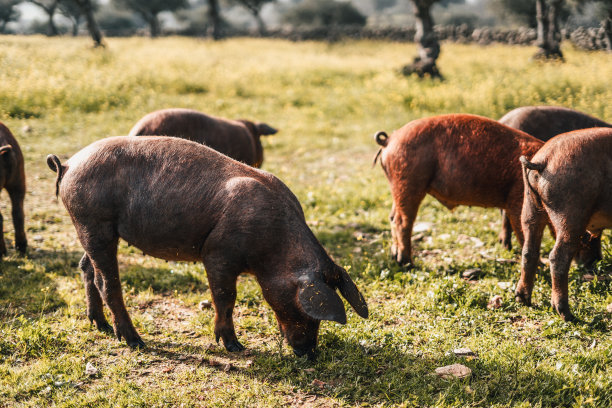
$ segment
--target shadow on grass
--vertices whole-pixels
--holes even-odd
[[[285,344],[283,354],[267,351],[249,350],[237,353],[228,353],[220,347],[190,347],[190,353],[173,351],[175,344],[162,342],[149,341],[150,347],[143,349],[142,353],[152,353],[170,363],[188,365],[197,368],[205,366],[226,374],[229,382],[233,375],[254,377],[263,383],[276,383],[291,388],[296,395],[324,396],[337,399],[349,405],[378,405],[382,404],[433,405],[440,403],[453,405],[505,404],[528,401],[546,406],[568,405],[579,396],[577,389],[564,389],[566,382],[562,375],[544,369],[527,371],[523,368],[525,356],[519,357],[506,356],[502,359],[466,359],[451,355],[438,358],[430,357],[389,346],[369,345],[352,339],[346,340],[327,332],[321,339],[319,358],[314,362],[295,356]],[[434,374],[435,368],[456,363],[460,363],[470,367],[473,373],[469,378],[461,379],[454,378],[443,379]]]

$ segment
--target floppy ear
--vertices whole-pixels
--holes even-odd
[[[5,145],[0,147],[0,156],[10,152],[12,151],[12,146],[10,145]]]
[[[256,127],[258,132],[261,136],[277,134],[278,130],[270,126],[265,123],[258,123],[254,126]]]
[[[301,306],[305,313],[310,317],[316,320],[326,320],[335,321],[342,324],[346,324],[346,314],[344,308],[343,302],[334,290],[322,281],[305,278],[300,278],[298,293],[298,299]]]
[[[346,271],[342,268],[338,267],[340,274],[340,279],[338,283],[338,288],[343,296],[360,316],[364,318],[368,318],[368,307],[366,302],[364,298]]]

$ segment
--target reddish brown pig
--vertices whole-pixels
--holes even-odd
[[[15,233],[15,246],[20,253],[25,253],[27,248],[27,241],[24,226],[24,217],[23,204],[26,190],[26,186],[23,156],[18,143],[10,131],[4,124],[0,123],[0,189],[6,189],[10,197],[12,209],[12,216]],[[7,255],[7,250],[3,235],[3,220],[0,214],[0,239],[0,256]]]
[[[194,110],[184,109],[164,109],[147,114],[132,128],[129,134],[131,136],[151,135],[158,136],[174,136],[194,141],[205,145],[234,159],[257,168],[261,167],[263,160],[263,148],[260,140],[262,136],[276,134],[277,130],[264,123],[256,123],[246,120],[232,120],[210,116]]]
[[[522,255],[521,276],[516,289],[516,299],[520,302],[530,305],[535,275],[539,259],[541,239],[545,225],[550,222],[556,233],[556,242],[549,256],[552,280],[552,307],[566,320],[574,319],[569,307],[568,294],[568,272],[572,258],[578,249],[581,237],[585,230],[599,237],[603,229],[612,227],[612,191],[610,187],[612,180],[612,128],[593,128],[562,134],[550,140],[529,160],[525,157],[519,158],[522,164],[525,193],[521,220],[525,238]]]
[[[555,106],[525,106],[510,111],[499,120],[501,123],[529,134],[545,142],[559,134],[581,129],[597,127],[612,127],[612,125],[587,114],[567,108]],[[600,237],[588,239],[586,235],[584,242],[576,256],[576,260],[580,263],[589,266],[601,259],[601,248]],[[500,235],[500,241],[506,248],[511,249],[511,236],[512,232],[508,218],[503,216],[502,231]]]
[[[130,346],[144,346],[143,342],[133,326],[123,301],[117,263],[117,242],[121,238],[151,256],[173,261],[204,261],[215,310],[215,336],[222,339],[227,351],[238,351],[243,349],[235,334],[232,313],[236,298],[236,281],[239,274],[246,272],[253,274],[262,288],[263,296],[275,312],[281,331],[297,354],[314,358],[320,320],[330,320],[345,324],[346,316],[343,304],[335,289],[341,293],[362,317],[367,317],[368,311],[365,301],[346,271],[332,261],[306,224],[300,203],[288,188],[273,175],[242,164],[198,143],[171,137],[115,137],[98,141],[78,152],[63,165],[56,156],[50,155],[47,160],[49,167],[56,172],[59,195],[72,219],[85,253],[80,263],[87,295],[87,316],[100,329],[110,329],[103,313],[102,300],[111,311],[115,336],[125,339]]]
[[[381,164],[390,184],[393,201],[391,216],[392,255],[400,264],[411,263],[411,233],[420,203],[426,194],[431,194],[450,210],[458,205],[464,205],[501,208],[506,211],[516,235],[522,244],[520,218],[523,196],[521,168],[518,158],[522,155],[530,157],[542,146],[542,142],[525,133],[508,127],[488,118],[464,114],[451,114],[438,116],[412,121],[389,136],[383,132],[376,133],[375,139],[381,147],[380,154]]]

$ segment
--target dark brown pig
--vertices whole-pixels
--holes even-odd
[[[462,205],[502,208],[506,211],[516,235],[522,244],[520,217],[523,198],[523,188],[521,168],[518,158],[522,155],[530,157],[542,146],[542,142],[525,133],[505,126],[496,121],[479,116],[463,114],[451,114],[438,116],[412,121],[389,136],[383,132],[376,133],[375,139],[381,147],[380,154],[381,164],[390,184],[393,201],[391,216],[392,256],[401,264],[412,262],[411,245],[412,228],[420,204],[426,194],[432,195],[449,209]]]
[[[536,270],[538,265],[543,229],[549,221],[556,232],[556,242],[549,256],[552,281],[552,306],[566,321],[574,318],[570,311],[568,297],[568,273],[572,259],[579,247],[581,238],[585,230],[599,237],[603,229],[612,227],[612,140],[612,128],[593,128],[562,134],[550,140],[529,160],[525,157],[520,158],[523,168],[525,194],[521,220],[525,238],[522,255],[521,276],[516,289],[516,300],[530,305]]]
[[[264,123],[256,123],[246,120],[232,120],[210,116],[194,110],[184,109],[164,109],[147,114],[135,124],[128,135],[133,136],[149,135],[160,136],[172,136],[186,139],[203,144],[234,159],[252,166],[259,168],[263,162],[263,148],[260,140],[262,136],[276,134],[277,130]]]
[[[581,129],[597,127],[612,127],[611,124],[584,113],[563,107],[553,106],[526,106],[511,110],[498,121],[501,123],[529,134],[545,142],[559,134]],[[589,240],[587,235],[575,259],[580,263],[589,266],[601,259],[601,247],[600,238],[593,237]],[[503,216],[502,231],[500,235],[500,241],[507,249],[511,249],[511,238],[512,232],[508,218]]]
[[[49,167],[58,173],[56,184],[61,198],[72,220],[85,253],[80,263],[87,295],[87,316],[100,329],[110,329],[103,313],[102,300],[109,308],[113,318],[114,332],[119,339],[124,338],[130,346],[144,346],[143,342],[133,326],[123,301],[117,263],[117,243],[120,238],[151,256],[173,261],[204,261],[215,310],[215,336],[222,339],[227,351],[238,351],[243,349],[235,334],[232,313],[236,298],[236,281],[239,274],[246,272],[253,274],[262,288],[263,296],[275,312],[281,331],[297,354],[314,358],[320,320],[329,320],[345,324],[346,316],[343,304],[335,289],[341,293],[362,317],[367,317],[368,311],[365,301],[346,271],[332,261],[306,224],[300,203],[288,188],[273,175],[242,164],[198,143],[171,137],[115,137],[98,141],[83,149],[62,165],[56,156],[50,155],[47,160]]]
[[[24,159],[18,143],[10,131],[4,124],[0,123],[0,189],[6,189],[10,197],[12,209],[12,216],[15,233],[15,246],[20,253],[25,253],[27,248],[27,241],[24,226],[24,215],[23,206],[26,189],[25,173],[24,168]],[[3,235],[3,220],[0,214],[0,239],[0,256],[7,255],[7,250]]]

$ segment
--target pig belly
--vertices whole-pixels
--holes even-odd
[[[588,231],[596,235],[604,229],[612,227],[612,214],[606,213],[600,211],[594,214],[589,221],[587,228]]]
[[[119,236],[130,245],[140,249],[145,255],[149,255],[158,258],[171,261],[187,261],[191,262],[202,261],[201,251],[204,243],[204,238],[196,240],[192,239],[188,239],[183,235],[178,234],[170,237],[166,235],[146,234],[137,236],[129,233],[123,233],[119,229]]]

